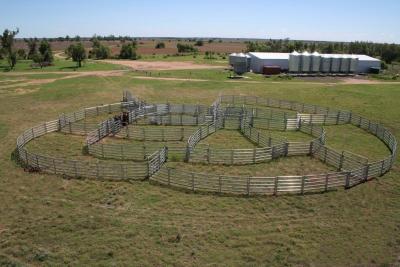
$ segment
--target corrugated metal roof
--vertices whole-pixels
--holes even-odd
[[[289,53],[274,53],[256,52],[249,52],[250,55],[260,59],[289,59]]]

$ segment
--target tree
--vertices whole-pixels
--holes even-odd
[[[104,59],[109,58],[111,53],[109,47],[106,46],[100,43],[100,41],[96,38],[98,37],[94,37],[91,41],[92,41],[92,49],[93,50],[89,51],[89,56],[90,58],[99,59]]]
[[[17,53],[15,51],[11,51],[8,56],[7,59],[9,65],[12,70],[16,64],[17,60]]]
[[[53,56],[50,44],[47,40],[42,40],[39,46],[39,50],[41,57],[42,55],[43,62],[45,62],[49,63],[53,62]]]
[[[400,55],[396,53],[396,49],[395,44],[391,44],[393,45],[388,45],[384,47],[381,55],[382,59],[388,64],[390,64]]]
[[[165,48],[165,43],[163,42],[158,42],[155,47],[157,49],[161,49]]]
[[[137,59],[136,48],[136,44],[132,43],[124,43],[121,48],[119,56],[120,59],[130,59],[135,60]]]
[[[19,32],[19,31],[18,27],[16,31],[11,31],[7,29],[5,29],[2,36],[1,37],[1,43],[3,52],[6,56],[7,57],[7,61],[11,69],[13,69],[17,61],[17,54],[13,49],[14,41],[15,37]]]
[[[66,50],[66,54],[70,57],[71,57],[74,62],[77,62],[77,66],[80,67],[82,66],[82,60],[83,62],[86,58],[86,52],[82,43],[80,41],[79,43],[73,44],[70,45]]]
[[[37,52],[37,38],[32,38],[28,39],[25,39],[25,41],[28,47],[28,59],[33,59]]]
[[[192,52],[197,52],[198,50],[191,45],[189,44],[183,44],[179,43],[178,42],[177,47],[179,53]]]
[[[203,46],[204,44],[205,43],[201,40],[197,40],[199,41],[196,41],[195,46]]]
[[[17,51],[18,59],[26,59],[26,53],[24,49],[18,49]]]

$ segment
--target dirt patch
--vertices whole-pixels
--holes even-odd
[[[342,83],[347,84],[400,84],[400,82],[393,82],[381,81],[366,79],[349,78],[345,78],[341,80]]]
[[[176,61],[170,62],[159,61],[149,62],[143,61],[123,60],[103,60],[103,62],[121,65],[129,67],[136,70],[174,70],[197,69],[215,69],[222,68],[221,66],[217,66],[202,64],[196,64],[192,62],[180,62]]]

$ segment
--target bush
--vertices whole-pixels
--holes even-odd
[[[201,40],[198,40],[195,44],[195,46],[203,46],[204,44],[205,43]]]
[[[161,49],[165,48],[165,43],[163,42],[158,42],[155,47],[157,49]]]
[[[191,45],[189,44],[183,44],[179,43],[178,42],[177,47],[179,53],[184,53],[197,52],[198,50]]]
[[[18,49],[17,51],[18,59],[26,59],[26,53],[24,49]]]
[[[106,46],[100,44],[98,47],[94,47],[89,53],[89,57],[95,59],[106,59],[110,57],[111,51],[110,53],[110,48]]]
[[[136,60],[138,57],[136,53],[136,44],[131,43],[129,44],[123,44],[120,51],[119,58],[122,59],[127,59]]]

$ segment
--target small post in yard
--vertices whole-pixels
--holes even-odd
[[[380,176],[382,176],[384,172],[384,162],[386,161],[382,160],[382,162],[380,172]]]
[[[345,182],[345,189],[351,188],[350,187],[350,172],[348,172],[346,173]]]
[[[289,150],[289,143],[287,142],[285,142],[285,149],[284,153],[286,153],[283,155],[288,156]]]
[[[329,174],[327,174],[325,178],[325,192],[328,191],[329,179]]]
[[[338,170],[341,170],[343,166],[344,156],[344,151],[342,151],[340,158],[339,167],[338,165]]]
[[[303,196],[304,192],[305,182],[306,176],[302,176],[301,181],[301,193]]]
[[[313,141],[311,141],[309,147],[309,155],[312,156],[313,156]]]
[[[287,116],[285,111],[284,116],[284,131],[288,130],[287,129]]]
[[[253,163],[256,163],[256,154],[257,152],[256,148],[253,148]]]
[[[277,196],[278,191],[278,187],[279,177],[277,176],[275,177],[274,186],[274,191],[273,195]]]
[[[189,162],[190,154],[190,148],[188,144],[186,147],[185,159],[184,162],[187,162],[185,163]]]
[[[336,123],[337,126],[339,124],[340,116],[341,112],[340,111],[340,109],[337,114]]]
[[[369,172],[370,164],[367,164],[365,167],[365,174],[364,181],[367,181],[368,179]]]

